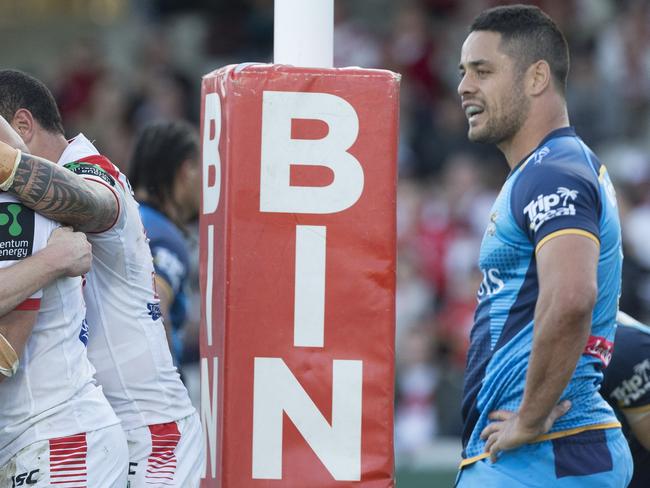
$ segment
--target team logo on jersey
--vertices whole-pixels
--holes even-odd
[[[63,166],[76,174],[84,176],[91,176],[98,177],[111,186],[115,186],[115,180],[107,173],[103,169],[98,166],[94,164],[78,162],[68,163]]]
[[[0,261],[8,261],[22,259],[31,255],[33,246],[35,215],[32,210],[18,203],[0,203]]]
[[[546,195],[541,195],[527,204],[523,211],[530,221],[530,229],[536,231],[546,222],[556,217],[576,215],[576,210],[573,202],[578,196],[579,192],[565,187],[558,187],[557,192]]]
[[[478,301],[480,302],[497,294],[506,286],[501,276],[500,271],[496,268],[490,268],[488,269],[481,269],[483,276],[483,278],[478,290],[477,297]]]
[[[82,322],[80,331],[79,336],[80,341],[85,345],[83,346],[87,346],[88,342],[89,328],[87,323],[85,319]]]
[[[604,367],[607,367],[611,359],[614,344],[603,337],[595,336],[590,336],[587,344],[583,352],[583,354],[589,355],[598,358],[602,362]]]
[[[149,303],[148,302],[147,307],[149,311],[148,313],[152,318],[153,322],[154,321],[161,317],[162,313],[161,311],[160,304],[158,303]]]
[[[631,377],[621,382],[618,387],[613,390],[610,396],[616,399],[620,407],[628,407],[641,398],[648,392],[650,392],[650,359],[645,359],[635,365],[633,369],[634,373]]]
[[[546,146],[545,146],[535,153],[534,158],[534,165],[538,165],[541,164],[545,156],[546,156],[550,153],[550,149]]]

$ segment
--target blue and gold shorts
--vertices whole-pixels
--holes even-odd
[[[492,463],[489,459],[482,459],[461,469],[458,475],[455,487],[460,488],[583,488],[587,487],[610,488],[626,488],[631,480],[633,470],[631,454],[626,440],[619,428],[584,431],[574,435],[527,445],[514,450],[500,453],[497,463]]]

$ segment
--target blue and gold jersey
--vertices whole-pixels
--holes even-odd
[[[578,234],[599,243],[598,293],[592,319],[591,336],[574,374],[561,398],[572,400],[572,408],[553,425],[550,434],[556,437],[594,428],[604,428],[618,425],[611,409],[597,392],[603,376],[601,369],[609,360],[614,339],[617,304],[620,291],[622,256],[620,227],[614,190],[605,168],[571,128],[562,128],[552,132],[542,141],[534,152],[513,169],[492,208],[489,222],[481,246],[479,264],[483,277],[478,293],[478,302],[467,361],[462,410],[464,420],[463,445],[463,466],[484,456],[484,442],[478,437],[489,422],[487,416],[491,411],[500,409],[517,411],[522,400],[529,357],[532,346],[534,312],[538,295],[538,281],[535,252],[549,240],[562,234]]]

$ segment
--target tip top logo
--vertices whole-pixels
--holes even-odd
[[[556,217],[572,215],[576,215],[576,209],[572,202],[578,197],[579,192],[565,187],[558,187],[557,192],[546,195],[541,195],[527,204],[523,211],[530,221],[530,229],[536,231],[540,228],[542,224]]]
[[[0,261],[4,261],[21,259],[31,255],[33,245],[34,229],[34,212],[20,204],[14,203],[0,203]]]

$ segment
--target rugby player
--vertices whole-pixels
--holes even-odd
[[[615,345],[609,366],[604,370],[604,379],[599,392],[612,407],[623,424],[623,430],[628,440],[634,463],[634,472],[629,488],[647,488],[650,484],[650,327],[637,321],[628,315],[619,311],[617,318],[617,327],[615,339]]]
[[[129,446],[128,477],[131,488],[159,486],[198,487],[204,464],[203,443],[200,422],[172,360],[161,316],[159,300],[155,290],[152,259],[140,217],[126,177],[81,134],[69,141],[65,138],[59,111],[49,90],[38,80],[22,72],[11,70],[0,70],[0,113],[19,135],[31,154],[24,153],[16,160],[14,180],[7,190],[29,207],[55,220],[86,232],[93,250],[93,267],[86,277],[84,293],[88,309],[87,316],[89,330],[88,355],[97,371],[96,378],[122,424]]]
[[[82,296],[82,281],[80,277],[61,276],[33,294],[14,309],[0,318],[0,333],[9,340],[1,343],[0,397],[0,486],[85,486],[95,488],[123,488],[127,481],[128,450],[125,435],[114,412],[93,378],[94,369],[88,359],[85,345],[87,341],[86,310]],[[25,258],[44,249],[48,238],[57,239],[53,232],[60,225],[23,205],[10,193],[0,192],[0,215],[4,215],[0,231],[0,268],[9,275],[22,273],[11,269],[30,265],[35,273],[52,274],[46,269],[51,263],[38,270],[38,261]],[[0,188],[6,189],[13,176],[13,167],[21,152],[4,145],[0,150]],[[42,280],[34,276],[34,284]]]
[[[461,50],[459,95],[469,123],[468,136],[471,141],[495,144],[503,153],[511,171],[494,205],[481,246],[479,264],[483,275],[467,361],[462,411],[464,422],[462,463],[457,482],[459,487],[528,487],[572,486],[626,487],[632,475],[630,451],[612,409],[597,392],[614,339],[622,260],[620,231],[615,193],[605,168],[569,125],[565,96],[569,59],[567,42],[555,23],[537,7],[517,5],[487,9],[475,19]]]

